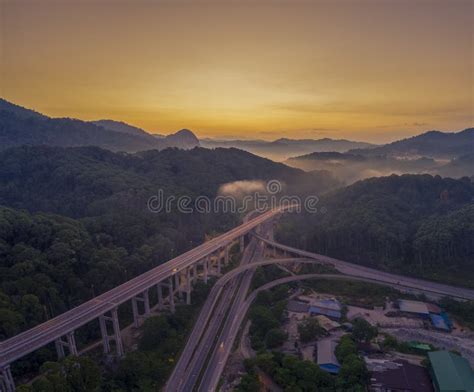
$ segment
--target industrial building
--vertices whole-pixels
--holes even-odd
[[[312,315],[323,315],[331,319],[339,320],[342,316],[341,310],[341,306],[340,302],[335,299],[321,299],[319,300],[315,300],[310,303],[309,312]]]
[[[287,310],[291,312],[300,313],[307,313],[309,310],[309,304],[307,303],[294,300],[289,300],[287,306]]]
[[[447,314],[442,311],[440,307],[434,304],[419,301],[405,300],[399,300],[398,303],[399,310],[404,313],[408,313],[426,319],[430,321],[433,328],[441,331],[450,332],[452,328],[452,323]]]
[[[294,300],[289,300],[287,307],[288,311],[298,313],[308,313],[313,316],[314,315],[322,315],[329,318],[333,320],[338,320],[342,317],[341,308],[342,308],[340,302],[335,299],[322,299],[314,298],[306,296],[301,296]]]
[[[327,372],[335,374],[339,373],[340,365],[336,358],[335,353],[336,341],[329,339],[324,339],[317,342],[317,363],[321,369]]]
[[[474,392],[474,372],[466,359],[458,355],[448,351],[436,351],[428,353],[428,355],[431,365],[431,375],[436,392]]]
[[[432,392],[434,391],[428,371],[424,367],[412,364],[403,360],[397,360],[393,361],[380,359],[371,359],[366,357],[365,359],[367,366],[371,373],[369,388],[370,392]]]
[[[412,313],[417,315],[420,316],[428,318],[430,313],[429,309],[426,303],[418,301],[406,300],[399,300],[398,303],[399,308],[401,312],[408,313]]]

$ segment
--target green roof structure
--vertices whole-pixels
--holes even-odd
[[[431,351],[432,349],[432,348],[429,344],[417,342],[418,341],[410,341],[412,342],[408,342],[408,345],[413,348],[423,351]]]
[[[437,351],[428,353],[431,364],[433,382],[437,392],[474,392],[474,373],[468,361],[459,355],[446,351]]]

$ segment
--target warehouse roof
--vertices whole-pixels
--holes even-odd
[[[429,314],[429,310],[427,304],[423,302],[418,301],[404,300],[399,300],[399,307],[402,312],[406,312],[413,313],[428,315]]]
[[[317,314],[324,315],[331,318],[340,319],[342,315],[340,311],[327,309],[328,308],[323,308],[315,306],[310,306],[309,309],[310,314]]]
[[[402,360],[388,363],[385,365],[382,361],[376,368],[371,370],[371,379],[370,381],[371,387],[377,390],[386,390],[426,392],[432,392],[433,390],[432,384],[427,370],[423,367],[412,364],[406,361],[400,361]]]
[[[311,301],[311,305],[316,307],[323,308],[331,310],[339,311],[341,310],[341,306],[340,302],[334,299],[322,299],[318,300]]]
[[[452,391],[461,392],[465,391],[470,392],[474,391],[474,372],[466,359],[456,354],[446,351],[437,351],[428,353],[432,368],[434,377],[434,381],[440,392],[448,392]]]
[[[291,300],[289,302],[288,300],[287,310],[293,312],[304,313],[308,312],[309,308],[309,304],[307,303]]]
[[[333,364],[339,366],[339,364],[335,355],[335,350],[336,342],[330,339],[324,339],[317,342],[317,361],[318,365]]]

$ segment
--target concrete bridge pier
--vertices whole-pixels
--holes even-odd
[[[268,238],[272,241],[274,241],[274,225],[272,225],[270,230],[268,232]]]
[[[134,325],[137,329],[139,326],[139,319],[149,317],[151,313],[149,299],[148,290],[147,290],[142,293],[140,297],[139,296],[132,298],[132,307],[133,313]],[[142,314],[141,315],[139,309],[138,304],[140,302],[142,302],[144,306],[144,313]]]
[[[6,366],[0,368],[0,391],[5,392],[14,392],[15,390],[15,385],[13,377],[11,372],[10,365],[6,365]]]
[[[122,342],[119,322],[117,308],[115,308],[110,311],[110,317],[105,314],[99,317],[99,321],[103,344],[104,354],[109,355],[111,352],[111,348],[110,341],[115,341],[116,355],[120,359],[124,354],[123,344]],[[113,334],[109,336],[107,325],[107,320],[112,324]]]
[[[217,254],[216,259],[217,275],[220,276],[221,274],[221,254],[220,249]]]
[[[208,256],[206,256],[203,262],[203,277],[204,281],[207,285],[208,281],[208,280],[209,270],[208,272],[209,267],[210,257]]]
[[[281,251],[281,256],[280,255],[278,250],[278,248],[263,241],[264,251],[265,257],[269,257],[278,258],[279,256],[281,257],[287,257],[288,256],[286,251],[282,250]]]
[[[229,264],[229,257],[230,247],[231,245],[230,244],[225,246],[224,255],[224,264],[227,265]]]
[[[169,295],[169,302],[171,314],[175,312],[174,290],[173,287],[173,279],[171,276],[168,281]]]
[[[104,354],[106,354],[106,355],[110,353],[110,347],[109,336],[107,330],[106,319],[104,316],[100,316],[99,319],[99,324],[102,338],[103,350]]]
[[[174,283],[175,289],[177,292],[179,300],[182,300],[183,294],[182,295],[181,280],[181,271],[180,271],[174,274]]]
[[[164,300],[163,288],[166,288],[168,291],[169,300],[168,301],[170,307],[170,311],[174,313],[174,301],[173,284],[173,280],[171,276],[167,281],[167,282],[164,281],[160,282],[156,285],[158,297],[158,310],[163,310],[165,309]]]
[[[220,276],[221,274],[221,254],[220,249],[213,254],[208,256],[209,257],[208,270],[208,275],[215,276]]]
[[[66,356],[64,348],[66,347],[69,351],[69,354],[72,355],[77,356],[78,354],[77,348],[74,335],[74,331],[70,332],[66,335],[66,341],[64,341],[62,337],[58,339],[55,341],[55,345],[58,357],[58,359],[62,359]]]
[[[162,310],[164,309],[163,292],[162,287],[163,289],[163,283],[159,282],[161,283],[158,283],[156,287],[157,287],[158,306],[158,310]]]
[[[240,249],[240,253],[244,254],[243,253],[245,249],[245,239],[243,234],[239,239]]]
[[[186,270],[186,304],[189,305],[191,304],[191,292],[192,288],[191,271],[192,267],[188,267]]]

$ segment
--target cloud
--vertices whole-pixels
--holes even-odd
[[[237,181],[221,185],[218,191],[218,194],[224,196],[232,196],[237,198],[241,198],[249,194],[258,192],[261,193],[266,193],[266,189],[265,182],[260,180],[256,180],[252,181],[242,180],[244,181]]]

